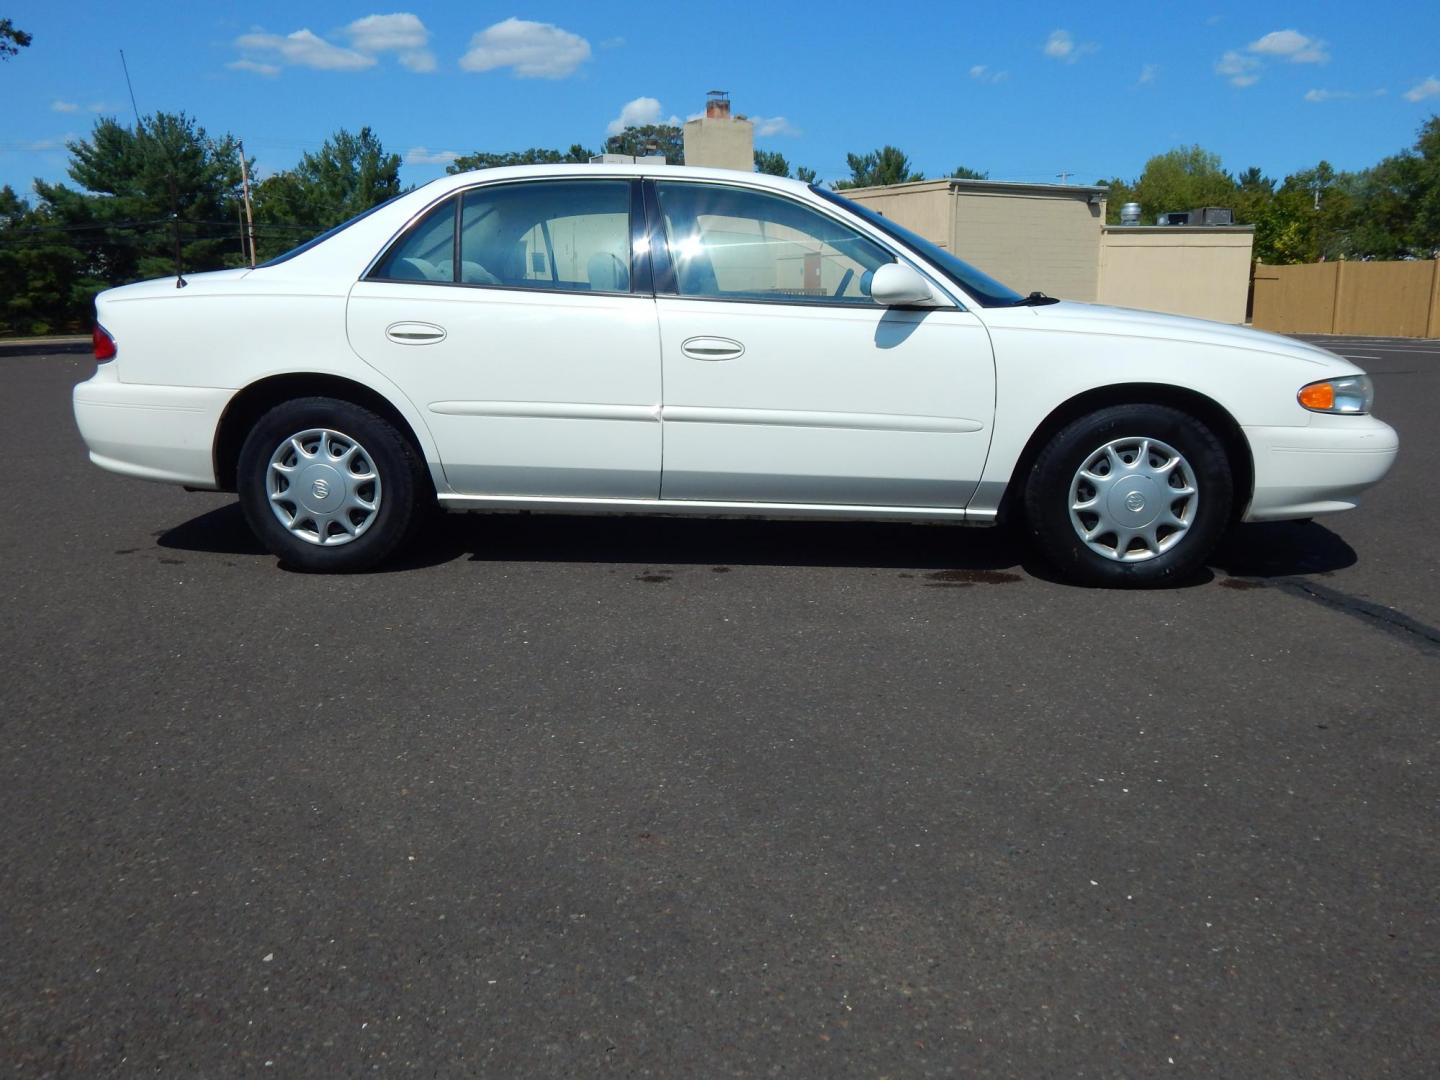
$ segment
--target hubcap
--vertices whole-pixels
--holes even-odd
[[[357,539],[373,524],[381,503],[381,481],[370,456],[356,440],[331,429],[311,429],[294,434],[279,445],[271,457],[267,471],[267,492],[270,505],[278,521],[293,535],[310,544],[334,547]]]
[[[1078,535],[1092,551],[1114,561],[1136,562],[1156,558],[1179,543],[1194,522],[1198,503],[1198,489],[1191,466],[1177,450],[1155,439],[1126,438],[1109,442],[1088,456],[1076,472],[1070,488],[1070,519]]]

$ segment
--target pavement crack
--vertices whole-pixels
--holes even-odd
[[[1376,629],[1407,642],[1432,655],[1440,655],[1440,629],[1425,624],[1395,609],[1361,599],[1306,578],[1296,577],[1282,577],[1262,583],[1288,594],[1315,603],[1358,619]]]

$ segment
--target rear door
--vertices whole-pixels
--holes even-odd
[[[661,456],[660,404],[661,369],[656,315],[646,260],[633,258],[632,225],[639,229],[643,213],[637,181],[599,177],[486,184],[452,196],[430,210],[399,238],[350,294],[347,319],[351,347],[404,391],[425,415],[439,450],[446,478],[457,492],[471,495],[643,499],[658,497]]]

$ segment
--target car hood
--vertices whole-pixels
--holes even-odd
[[[1288,337],[1245,327],[1182,316],[1073,301],[1061,301],[1057,303],[1015,310],[1029,310],[1041,321],[1079,332],[1134,337],[1150,337],[1238,348],[1303,360],[1329,368],[1351,372],[1360,370],[1347,360],[1319,347]]]

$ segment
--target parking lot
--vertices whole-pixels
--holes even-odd
[[[1435,1075],[1440,1069],[1440,784],[1436,781],[1440,628],[1440,342],[1322,339],[1376,375],[1378,413],[1401,431],[1401,460],[1358,512],[1313,522],[1241,527],[1202,578],[1172,591],[1115,594],[1059,585],[1005,533],[926,526],[477,515],[446,518],[406,561],[375,574],[325,578],[285,572],[250,539],[233,498],[129,481],[89,465],[69,412],[69,388],[94,368],[87,356],[18,350],[0,356],[0,448],[5,465],[0,707],[0,1062],[8,1075],[470,1073],[500,1076]]]

